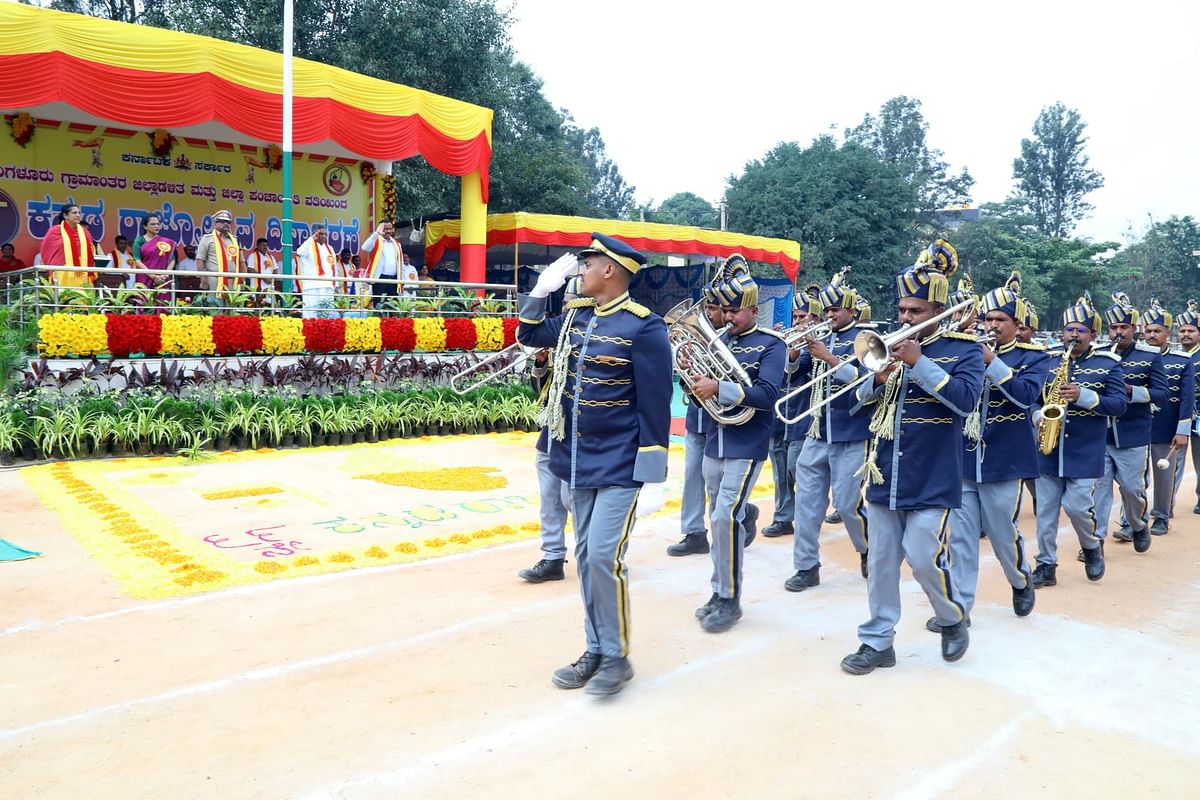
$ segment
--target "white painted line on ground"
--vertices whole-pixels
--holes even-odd
[[[956,796],[953,791],[969,772],[992,761],[999,753],[1016,735],[1025,721],[1033,716],[1033,712],[1027,710],[999,728],[984,742],[972,751],[967,757],[926,772],[916,784],[894,796],[892,800],[924,800],[946,796]]]

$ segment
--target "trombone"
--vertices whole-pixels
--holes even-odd
[[[789,401],[809,389],[817,382],[825,379],[829,373],[816,376],[777,400],[775,410],[777,417],[786,424],[798,422],[820,411],[836,399],[856,389],[869,378],[873,377],[887,367],[892,358],[891,351],[896,344],[912,337],[914,328],[923,329],[936,324],[940,329],[921,340],[923,345],[944,327],[942,323],[949,319],[951,326],[956,327],[957,322],[954,318],[967,308],[974,305],[974,299],[967,299],[916,326],[906,325],[885,336],[874,331],[864,330],[857,334],[853,343],[855,356],[844,363],[860,362],[868,371],[832,394],[824,398],[820,404],[812,406],[793,418],[786,417],[784,408]]]
[[[493,381],[498,378],[524,366],[528,358],[541,348],[527,348],[519,343],[515,343],[486,357],[452,376],[448,382],[452,390],[459,395],[464,395]],[[477,378],[465,386],[460,384],[463,380],[509,357],[513,357],[512,361],[492,371]]]

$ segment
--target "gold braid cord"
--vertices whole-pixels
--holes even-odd
[[[552,358],[551,379],[546,405],[539,414],[538,421],[540,425],[548,428],[551,437],[558,442],[565,439],[565,421],[562,409],[562,396],[565,390],[565,386],[571,352],[570,333],[577,309],[571,308],[566,314]]]
[[[894,440],[894,435],[900,378],[903,367],[899,367],[888,376],[882,396],[872,417],[869,430],[875,436],[872,440],[867,458],[855,476],[865,474],[870,483],[877,485],[884,483],[884,477],[877,463],[879,439]]]
[[[814,378],[818,378],[811,389],[810,398],[810,408],[818,407],[825,395],[826,383],[826,374],[828,370],[828,363],[819,360],[813,366]],[[821,428],[821,422],[825,409],[812,415],[812,420],[808,434],[810,438],[818,439],[822,437]]]

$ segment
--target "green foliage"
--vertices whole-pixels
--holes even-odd
[[[0,307],[0,392],[7,391],[14,379],[18,376],[28,357],[33,351],[38,336],[37,323],[32,321],[22,324],[13,317],[11,309]]]
[[[1021,139],[1021,156],[1014,160],[1013,177],[1017,182],[1016,195],[1024,201],[1035,220],[1038,230],[1045,235],[1060,238],[1068,236],[1078,221],[1084,218],[1093,207],[1083,199],[1088,193],[1103,186],[1104,180],[1100,173],[1090,168],[1088,156],[1084,153],[1086,125],[1076,110],[1067,108],[1060,102],[1043,109],[1033,127],[1033,139]]]
[[[716,229],[719,225],[719,211],[710,203],[694,193],[688,192],[679,192],[664,200],[657,209],[645,211],[645,221],[650,222]]]
[[[1176,313],[1185,309],[1187,299],[1200,299],[1200,265],[1194,253],[1200,249],[1200,224],[1192,216],[1172,217],[1163,222],[1152,223],[1141,238],[1113,257],[1108,267],[1110,291],[1118,289],[1126,291],[1139,308],[1147,309],[1152,298],[1160,299],[1163,306]]]

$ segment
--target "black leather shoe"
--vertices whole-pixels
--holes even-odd
[[[785,521],[781,522],[776,522],[762,530],[762,535],[767,538],[775,538],[794,534],[794,527],[792,522]]]
[[[1148,529],[1144,528],[1139,531],[1133,531],[1133,539],[1134,549],[1136,553],[1143,553],[1149,550],[1151,545],[1151,535]]]
[[[869,574],[868,559],[868,552],[864,552],[860,554],[860,572],[863,579],[868,579]]]
[[[685,556],[693,554],[706,554],[710,552],[710,547],[706,533],[696,533],[692,534],[686,534],[680,542],[667,547],[667,554],[671,556]]]
[[[1113,532],[1112,537],[1115,541],[1123,543],[1128,543],[1133,541],[1133,536],[1129,529],[1122,526]]]
[[[714,592],[705,604],[695,610],[695,615],[698,619],[702,619],[714,610],[720,598],[718,594]]]
[[[1169,531],[1169,524],[1166,519],[1157,518],[1150,528],[1150,532],[1152,535],[1159,536],[1166,535]]]
[[[1084,553],[1084,549],[1080,548],[1077,554],[1077,561],[1081,563],[1086,563],[1086,559]]]
[[[1101,579],[1105,572],[1105,564],[1103,552],[1103,541],[1098,547],[1084,550],[1085,568],[1085,573],[1089,581],[1097,581]]]
[[[794,575],[785,581],[785,589],[792,592],[800,592],[812,587],[819,585],[820,581],[819,570],[820,564],[805,570],[800,570]]]
[[[549,581],[559,581],[564,579],[564,559],[553,560],[541,559],[532,568],[520,570],[519,576],[526,581],[533,583],[539,583]]]
[[[713,611],[701,619],[701,625],[706,632],[723,632],[732,627],[743,616],[738,598],[721,598],[717,603]]]
[[[1056,586],[1056,565],[1038,564],[1033,573],[1032,578],[1032,584],[1035,589],[1050,586]]]
[[[612,657],[604,656],[601,661],[599,668],[588,683],[586,690],[588,694],[606,696],[613,695],[621,691],[624,685],[634,677],[634,671],[627,657]]]
[[[866,675],[878,667],[887,668],[895,666],[896,660],[894,648],[890,646],[882,651],[878,651],[863,643],[856,653],[847,656],[841,662],[841,667],[845,672],[856,675]]]
[[[1027,575],[1026,585],[1023,589],[1012,588],[1012,602],[1014,613],[1019,617],[1023,617],[1029,615],[1034,608],[1036,595],[1034,589],[1032,578]]]
[[[953,625],[943,626],[941,630],[941,647],[943,659],[948,662],[955,662],[964,656],[968,648],[969,643],[968,622],[961,621]]]
[[[1200,501],[1198,501],[1193,510],[1194,515],[1195,514],[1200,514]]]
[[[824,516],[824,523],[837,524],[843,521],[839,512],[835,510]]]
[[[936,617],[931,617],[926,621],[925,626],[926,630],[935,633],[941,633],[943,629],[942,625],[938,623]],[[969,628],[971,625],[971,621],[968,617],[965,624]]]
[[[759,516],[759,509],[753,504],[747,503],[743,520],[742,519],[743,533],[743,547],[748,548],[757,536],[757,520]]]
[[[602,658],[599,653],[585,652],[577,661],[567,666],[562,667],[555,671],[552,678],[553,683],[561,689],[575,689],[583,687],[596,673],[600,666]]]

